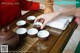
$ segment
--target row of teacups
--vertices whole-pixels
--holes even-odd
[[[49,32],[47,30],[43,30],[37,31],[39,30],[35,28],[31,28],[27,30],[26,28],[18,28],[16,31],[17,34],[21,36],[19,37],[22,37],[27,36],[27,35],[31,37],[31,38],[38,37],[43,40],[46,40],[49,36]]]

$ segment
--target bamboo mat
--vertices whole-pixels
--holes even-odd
[[[20,44],[20,46],[13,51],[9,51],[8,53],[24,53],[31,52],[27,50],[30,49],[32,46],[38,39],[36,36],[36,38],[32,38],[28,36],[26,36],[22,41]],[[16,31],[17,27],[13,29],[14,33]]]

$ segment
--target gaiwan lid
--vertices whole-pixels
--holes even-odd
[[[13,31],[6,28],[3,28],[0,32],[0,40],[7,40],[12,37],[14,36],[12,35],[16,35],[15,34]]]

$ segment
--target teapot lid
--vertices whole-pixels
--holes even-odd
[[[11,29],[10,31],[9,27],[7,27],[3,28],[0,32],[0,40],[6,40],[14,36],[12,35],[16,35],[15,34]]]

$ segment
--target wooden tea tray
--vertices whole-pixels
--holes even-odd
[[[50,32],[50,36],[48,40],[44,41],[39,40],[39,38],[35,37],[37,38],[31,38],[27,36],[24,38],[22,44],[21,42],[21,46],[20,46],[16,49],[12,51],[9,51],[9,53],[61,53],[66,45],[68,41],[75,29],[76,29],[77,25],[73,20],[69,25],[66,30],[62,31],[62,30],[55,29],[47,27],[46,30],[48,30]],[[21,19],[26,20],[27,17],[32,15],[37,16],[43,13],[43,11],[41,10],[37,10],[39,11],[30,11],[24,15],[19,19],[15,20],[14,22],[10,24],[10,28],[13,29],[14,33],[15,32],[17,28],[15,23],[19,20],[23,20]],[[27,28],[27,29],[32,27],[32,26],[29,22],[29,26],[25,28]]]

